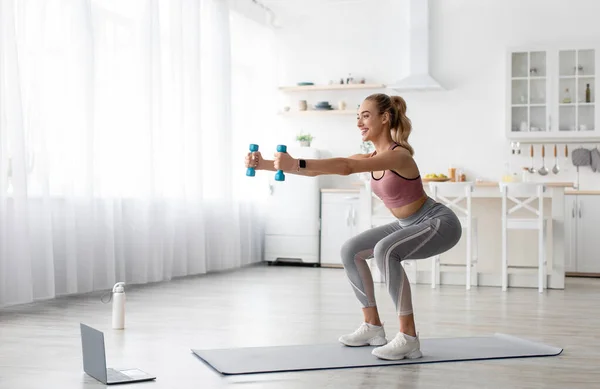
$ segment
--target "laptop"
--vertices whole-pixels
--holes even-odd
[[[135,368],[118,370],[106,367],[106,361],[104,337],[103,332],[97,330],[80,322],[83,358],[83,365],[85,373],[106,385],[128,383],[155,380],[156,378],[141,370]]]

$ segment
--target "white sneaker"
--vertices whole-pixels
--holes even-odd
[[[351,334],[343,335],[339,338],[340,342],[348,346],[369,346],[367,345],[378,346],[385,345],[387,342],[383,326],[376,326],[366,323],[362,323],[360,327]]]
[[[381,359],[389,360],[414,359],[422,357],[418,335],[414,340],[407,337],[403,333],[399,332],[394,339],[384,346],[373,349],[372,354]]]

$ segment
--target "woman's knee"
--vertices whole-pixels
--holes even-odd
[[[345,265],[354,263],[356,255],[360,252],[360,248],[358,244],[358,239],[355,237],[353,237],[344,242],[343,246],[342,244],[340,255],[341,255],[342,263]]]
[[[375,245],[374,250],[374,256],[378,269],[383,272],[385,269],[385,259],[388,254],[389,247],[390,246],[384,242],[386,241],[380,241]]]

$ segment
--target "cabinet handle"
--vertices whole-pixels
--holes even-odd
[[[352,207],[352,225],[354,226],[356,225],[355,220],[355,213],[356,215],[355,209],[356,208]]]
[[[580,219],[582,214],[581,211],[581,204],[577,204],[579,205],[578,210],[579,217]]]
[[[549,115],[548,120],[548,130],[550,131],[552,130],[551,121],[551,115]]]
[[[354,200],[359,199],[359,196],[347,196],[346,195],[345,200]]]
[[[346,225],[349,226],[350,220],[350,216],[351,208],[348,208],[346,218]]]
[[[576,217],[575,216],[575,202],[573,202],[572,213],[572,218]]]

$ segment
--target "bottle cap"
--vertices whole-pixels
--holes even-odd
[[[115,284],[112,291],[114,292],[112,293],[123,293],[124,291],[124,287],[125,283],[123,282],[119,282]]]

